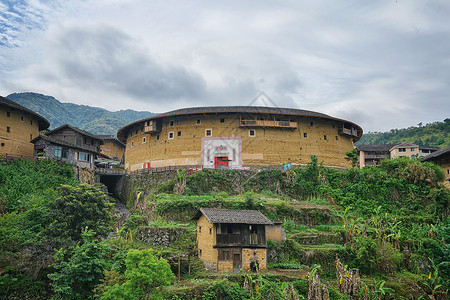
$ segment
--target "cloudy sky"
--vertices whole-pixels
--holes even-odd
[[[270,1],[262,0],[243,1],[185,0],[0,0],[0,95],[5,96],[11,93],[31,91],[53,96],[60,101],[102,107],[113,111],[127,108],[160,112],[191,106],[265,104],[252,101],[262,91],[270,97],[272,105],[312,110],[353,121],[362,126],[365,131],[383,131],[437,121],[450,117],[450,1],[446,0],[359,0]]]

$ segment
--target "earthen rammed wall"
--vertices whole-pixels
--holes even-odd
[[[4,106],[0,106],[0,154],[4,154],[16,156],[22,156],[25,158],[32,158],[33,156],[34,145],[30,141],[39,135],[39,127],[38,120],[28,113],[23,111]]]
[[[217,267],[218,253],[217,249],[213,248],[216,243],[216,234],[214,225],[209,222],[206,217],[202,215],[197,222],[197,247],[198,255],[199,259],[204,262],[205,267],[211,271],[217,271]]]
[[[320,161],[324,161],[325,166],[342,168],[351,167],[350,163],[345,158],[345,152],[353,150],[353,141],[351,136],[339,134],[338,130],[342,123],[337,120],[315,117],[291,116],[265,116],[268,120],[275,118],[282,120],[290,120],[297,124],[297,128],[247,127],[240,127],[240,113],[222,113],[218,114],[186,115],[161,118],[161,131],[157,133],[144,133],[144,121],[136,123],[127,130],[125,167],[130,171],[141,169],[150,163],[150,167],[160,167],[182,165],[202,166],[202,138],[240,138],[242,166],[259,165],[274,165],[289,162],[295,165],[304,165],[310,162],[310,155],[317,155]],[[206,130],[211,130],[211,136],[206,135]],[[254,131],[254,136],[250,136],[250,130]]]

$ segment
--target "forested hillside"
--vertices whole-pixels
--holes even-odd
[[[365,133],[362,137],[356,144],[393,144],[406,143],[415,144],[423,146],[432,146],[441,148],[450,147],[450,117],[441,122],[434,122],[429,124],[423,125],[420,122],[417,127],[415,126],[403,129],[393,129],[388,132],[373,132]]]
[[[101,108],[75,104],[71,103],[62,103],[53,97],[29,92],[31,93],[16,93],[8,95],[7,98],[18,103],[23,106],[36,112],[46,118],[50,123],[50,129],[56,128],[66,123],[95,134],[116,134],[118,130],[125,125],[144,118],[151,116],[155,114],[146,111],[122,110],[116,112],[112,112]]]

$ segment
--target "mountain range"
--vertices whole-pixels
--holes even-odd
[[[50,130],[65,124],[69,124],[76,127],[94,134],[108,134],[115,135],[120,128],[135,121],[155,115],[156,114],[146,111],[137,111],[129,109],[112,112],[102,108],[88,106],[86,105],[79,105],[71,103],[63,103],[53,97],[31,92],[25,93],[14,93],[7,96],[7,98],[39,114],[45,118],[50,122]]]

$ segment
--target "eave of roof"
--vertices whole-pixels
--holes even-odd
[[[104,141],[112,141],[121,146],[125,147],[125,144],[124,144],[120,141],[113,135],[96,135],[97,137],[98,138]]]
[[[324,114],[312,111],[290,108],[286,108],[255,106],[210,106],[208,107],[196,107],[179,109],[156,115],[148,118],[142,119],[126,125],[118,130],[117,137],[122,143],[126,143],[126,134],[129,129],[135,125],[141,123],[151,120],[154,120],[167,117],[173,117],[186,115],[207,114],[232,113],[270,114],[274,114],[295,116],[310,117],[329,119],[351,124],[358,128],[358,136],[356,141],[361,138],[363,131],[360,126],[352,122],[334,117]]]
[[[7,98],[0,96],[0,105],[2,105],[15,109],[23,111],[32,115],[37,118],[39,126],[39,131],[47,129],[50,125],[49,121],[46,120],[46,119],[35,112],[11,100]]]
[[[80,129],[76,127],[72,126],[68,124],[64,124],[59,127],[52,130],[45,134],[49,136],[65,128],[68,128],[93,139],[95,139],[103,143],[103,140],[97,136],[86,131]]]
[[[442,149],[432,153],[422,158],[422,161],[431,161],[439,159],[442,156],[450,153],[450,147],[449,147]]]

